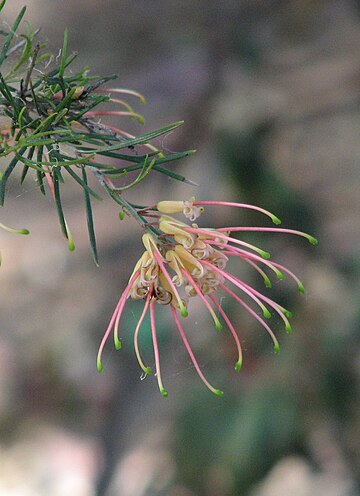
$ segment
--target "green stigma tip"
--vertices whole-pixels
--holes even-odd
[[[97,370],[100,374],[103,370],[103,366],[100,359],[98,359],[97,362]]]
[[[72,238],[69,238],[68,245],[69,251],[71,251],[71,252],[75,250],[75,246],[74,241]]]
[[[146,367],[143,369],[146,374],[148,375],[152,375],[152,369],[150,367]]]
[[[185,307],[182,307],[181,309],[181,313],[182,317],[187,317],[188,315],[188,313]]]
[[[242,367],[242,361],[238,361],[237,363],[236,361],[235,367],[234,367],[236,371],[240,371]]]
[[[223,326],[222,325],[220,321],[216,321],[215,323],[215,327],[217,331],[221,331]]]
[[[279,225],[281,224],[281,220],[277,217],[273,215],[272,217],[272,221],[275,225]]]
[[[309,241],[312,245],[316,245],[318,244],[318,240],[312,236],[308,235],[307,237]]]
[[[114,345],[116,350],[120,350],[122,346],[122,344],[120,340],[116,337],[114,337]]]
[[[285,308],[283,312],[286,317],[290,319],[291,318],[293,317],[292,311],[291,313],[288,309],[287,311]]]
[[[168,391],[163,388],[160,389],[160,393],[161,393],[163,397],[167,397],[168,395]]]
[[[271,313],[268,309],[264,309],[263,312],[263,314],[266,319],[270,319],[271,317]]]
[[[274,344],[274,351],[276,354],[280,353],[280,347],[279,343],[275,343],[277,344]]]
[[[30,231],[26,229],[22,229],[17,231],[19,234],[26,235],[30,234]]]
[[[293,330],[290,324],[287,323],[285,327],[286,332],[289,334],[293,332]]]
[[[219,397],[223,397],[224,393],[223,391],[218,389],[214,389],[213,391],[215,395],[217,395]]]
[[[119,213],[119,217],[121,221],[124,220],[125,216],[125,214],[124,210],[121,210]]]
[[[270,253],[263,251],[261,251],[260,254],[262,257],[262,258],[266,259],[270,259],[271,256]]]
[[[271,288],[272,286],[271,281],[268,279],[264,279],[265,286],[268,288]]]
[[[305,289],[302,283],[299,283],[298,286],[298,291],[303,294],[305,293]]]

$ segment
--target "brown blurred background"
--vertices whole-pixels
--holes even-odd
[[[300,239],[278,235],[250,236],[303,279],[307,292],[301,297],[289,280],[274,284],[271,295],[294,311],[294,334],[286,337],[281,324],[274,325],[283,351],[276,357],[257,323],[235,305],[223,301],[241,336],[246,355],[242,372],[233,372],[234,346],[225,329],[217,336],[206,313],[195,308],[186,325],[206,376],[226,393],[223,399],[212,396],[201,384],[168,318],[159,323],[163,375],[170,397],[162,399],[153,376],[142,380],[132,347],[132,333],[142,305],[128,305],[121,352],[106,348],[104,373],[96,373],[95,360],[98,343],[129,275],[129,269],[141,254],[139,228],[130,221],[118,222],[118,209],[107,199],[94,206],[101,262],[100,269],[93,265],[87,242],[86,223],[80,190],[70,184],[64,203],[77,248],[71,255],[61,235],[50,196],[43,198],[31,177],[22,187],[11,181],[7,204],[1,211],[1,222],[32,230],[27,239],[0,232],[3,261],[0,289],[0,496],[288,496],[355,496],[360,494],[359,313],[360,179],[360,3],[355,0],[320,1],[202,0],[111,0],[29,0],[27,18],[35,28],[41,27],[40,36],[57,55],[65,27],[69,28],[71,50],[79,51],[77,67],[88,65],[94,75],[119,74],[119,85],[145,93],[149,104],[139,109],[146,118],[145,128],[130,122],[121,125],[138,134],[184,118],[185,126],[160,141],[167,150],[198,149],[197,155],[171,167],[201,185],[196,188],[156,176],[131,191],[129,198],[149,204],[167,198],[218,199],[256,203],[278,214],[286,227],[305,230],[320,238],[317,249]],[[214,226],[235,225],[261,224],[263,217],[214,208],[209,215]],[[9,0],[0,20],[5,31],[24,1]],[[145,324],[143,332],[145,354],[151,358],[151,341]],[[263,290],[256,274],[243,272],[245,278]]]

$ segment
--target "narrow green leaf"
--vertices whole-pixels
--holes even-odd
[[[183,182],[190,182],[185,177],[181,175],[169,170],[155,164],[153,167],[153,169],[173,179]]]
[[[175,173],[167,171],[167,169],[160,167],[159,164],[165,163],[187,157],[195,153],[195,150],[188,150],[190,151],[181,152],[165,156],[165,157],[154,159],[154,163],[152,167],[156,170],[183,182],[189,181],[185,177]],[[135,160],[128,160],[128,156],[123,156],[125,160],[137,162],[137,165],[127,165],[123,167],[116,169],[115,168],[102,172],[106,175],[123,175],[123,174],[141,169],[143,166],[143,162],[139,164],[139,157],[129,157],[137,159]]]
[[[129,139],[121,143],[114,145],[108,146],[98,151],[100,152],[105,152],[117,150],[132,147],[138,144],[144,144],[157,137],[167,133],[175,129],[183,124],[183,121],[180,121],[164,127],[155,131],[150,132],[139,137]]]
[[[74,95],[76,91],[76,87],[73,87],[73,88],[69,90],[65,96],[56,107],[55,111],[58,112],[63,111],[65,108],[70,106]],[[68,111],[68,110],[69,109],[65,110]]]
[[[41,121],[37,128],[33,131],[34,136],[35,135],[41,131],[46,131],[55,119],[57,116],[57,115],[54,111],[54,113],[48,116],[48,117]]]
[[[11,117],[17,119],[18,117],[19,110],[19,106],[18,102],[15,101],[12,95],[11,91],[9,87],[6,83],[0,71],[0,90],[1,92],[4,96],[11,106],[14,115],[11,115]]]
[[[61,78],[57,77],[59,70],[58,66],[57,68],[56,68],[52,71],[44,76],[45,77],[40,78],[34,83],[33,88],[35,89],[44,83],[44,81],[49,85],[63,85],[65,79],[67,81],[68,78]],[[72,54],[68,56],[65,62],[64,66],[64,70],[74,61],[77,56],[77,53],[72,53]],[[72,79],[74,78],[73,76]]]
[[[27,7],[23,7],[17,17],[5,41],[2,49],[0,53],[0,67],[6,58],[8,50],[10,46],[12,40],[23,17],[25,13]],[[1,8],[2,8],[4,4],[1,4]]]
[[[141,164],[145,161],[146,155],[135,155],[121,154],[113,152],[104,152],[100,149],[98,150],[94,148],[85,147],[81,146],[80,149],[81,150],[87,153],[93,152],[97,154],[98,155],[105,156],[118,159],[118,160],[122,160],[136,163]],[[148,156],[151,157],[155,155],[158,155],[158,152],[149,152]]]
[[[17,159],[25,165],[35,170],[37,170],[41,172],[44,172],[44,169],[40,166],[42,165],[37,165],[37,161],[32,160],[23,156],[16,152],[14,152]]]
[[[113,178],[118,178],[128,174],[128,172],[141,169],[141,165],[137,165],[133,166],[129,166],[129,169],[125,167],[120,169],[105,170],[101,170],[101,173],[106,176],[110,176]]]
[[[115,168],[113,166],[107,165],[101,163],[90,161],[86,161],[82,164],[86,165],[91,168],[98,169],[102,169],[102,173],[105,170],[115,170]]]
[[[65,219],[61,202],[60,191],[59,180],[58,176],[57,171],[53,172],[52,176],[54,184],[54,188],[55,200],[58,216],[62,232],[63,232],[64,236],[68,239],[68,231]]]
[[[179,152],[167,155],[165,157],[161,157],[156,159],[156,165],[157,165],[184,158],[192,155],[197,152],[195,151],[197,150],[188,150],[183,152]]]
[[[93,108],[97,106],[101,103],[107,101],[109,101],[109,97],[107,95],[103,95],[92,99],[94,100],[85,108],[82,111],[74,113],[71,120],[75,120],[78,121],[82,116],[88,112]]]
[[[88,76],[89,67],[85,66],[80,71],[64,76],[64,80],[69,84],[73,82],[75,82],[79,85],[83,86],[88,83],[97,79],[97,76]]]
[[[29,83],[30,85],[30,90],[36,110],[39,116],[40,114],[41,116],[41,111],[39,105],[36,94],[34,90],[34,89],[31,79]]]
[[[72,64],[72,63],[76,58],[78,54],[75,52],[74,52],[68,56],[64,64],[64,70],[69,66]]]
[[[136,185],[144,179],[148,174],[153,167],[154,165],[154,158],[150,163],[149,160],[145,160],[142,169],[136,179],[127,185],[122,187],[114,188],[114,191],[124,191],[129,189]]]
[[[63,77],[66,65],[67,54],[68,40],[68,31],[69,30],[65,29],[64,34],[62,51],[61,54],[61,58],[59,70],[59,75],[61,78]]]
[[[37,179],[40,189],[41,192],[45,197],[46,193],[45,188],[43,182],[44,172],[41,170],[37,170]],[[40,163],[41,163],[43,155],[43,146],[40,146],[37,150],[37,162]],[[33,159],[31,158],[33,157],[28,157],[29,160]]]
[[[83,98],[87,96],[93,91],[102,85],[106,83],[111,80],[117,79],[117,75],[110,75],[97,80],[86,88],[82,96]]]
[[[23,122],[22,122],[24,115],[27,110],[27,109],[24,105],[20,111],[18,117],[18,123],[20,128],[24,127],[23,126]]]
[[[74,139],[79,140],[79,136],[81,137],[82,135],[78,133],[72,133],[71,129],[63,129],[59,128],[61,129],[55,129],[36,133],[32,133],[30,137],[32,139],[36,139],[47,136],[56,135],[64,135],[66,136],[66,140],[70,139]],[[35,136],[35,138],[32,137]]]
[[[51,168],[51,170],[54,170],[56,175],[59,182],[63,183],[65,182],[62,173],[61,169],[58,165],[61,160],[61,157],[59,151],[55,149],[48,146],[47,147],[49,158],[51,163],[54,164]],[[45,166],[46,171],[48,171],[50,167]]]
[[[103,185],[105,189],[114,201],[121,206],[124,211],[128,213],[135,218],[140,218],[145,224],[146,220],[141,216],[140,216],[132,204],[126,201],[122,195],[117,192],[113,190],[104,182]],[[153,226],[148,225],[147,228],[151,231],[157,236],[161,235],[161,232]]]
[[[92,132],[94,133],[89,132],[86,134],[86,138],[90,140],[90,139],[97,143],[101,144],[106,141],[118,141],[118,139],[117,137],[113,135],[109,135],[98,133]]]
[[[95,233],[94,228],[92,210],[91,203],[91,199],[87,189],[91,188],[84,188],[85,202],[86,208],[87,224],[90,244],[92,252],[93,259],[96,265],[99,266],[98,254],[97,250]],[[86,172],[85,167],[82,167],[82,173],[83,181],[86,186],[88,185],[87,176]]]
[[[20,35],[24,38],[21,41],[16,44],[10,49],[9,49],[7,53],[7,57],[9,57],[9,56],[17,51],[26,44],[26,35]],[[40,32],[40,27],[33,32],[32,31],[29,37],[31,40],[31,42],[36,35]],[[43,56],[37,58],[37,63],[38,61],[39,63]],[[42,50],[45,46],[46,45],[42,44],[40,46]]]
[[[11,161],[8,166],[4,173],[2,175],[0,181],[0,206],[3,206],[5,197],[6,185],[9,178],[19,160],[18,155],[16,155]],[[26,148],[23,148],[19,151],[19,155],[21,155],[25,152]]]
[[[27,175],[29,168],[27,165],[24,165],[23,168],[20,180],[20,184],[24,184],[23,183]]]
[[[83,181],[72,169],[70,166],[65,169],[73,178],[84,190],[87,194],[92,196],[96,199],[102,201],[102,198],[94,191],[88,186],[87,182]]]
[[[28,172],[29,168],[26,164],[25,166],[24,164],[22,174],[20,179],[20,183],[21,185],[24,181]],[[35,147],[33,147],[29,150],[27,158],[31,160],[35,151]]]
[[[1,92],[4,96],[7,102],[12,102],[12,97],[11,92],[8,87],[0,71],[0,90]]]
[[[1,12],[6,3],[6,0],[2,0],[2,2],[0,4],[0,12]]]
[[[6,76],[9,77],[13,76],[20,67],[26,62],[27,62],[31,55],[32,43],[32,38],[26,35],[22,35],[20,36],[24,38],[24,43],[25,45],[23,49],[23,51],[14,67],[12,68],[10,73]]]
[[[63,137],[54,137],[46,139],[38,139],[38,140],[34,138],[30,135],[20,141],[19,142],[19,146],[46,146],[55,145],[59,143],[70,143],[79,144],[78,138],[74,138],[70,135]],[[58,134],[57,131],[52,131],[51,134]]]
[[[55,156],[55,160],[45,161],[37,161],[31,160],[17,154],[18,160],[19,160],[30,167],[36,170],[44,171],[44,167],[49,167],[58,168],[58,172],[60,176],[60,167],[68,167],[74,165],[78,165],[86,163],[94,156],[92,155],[88,156],[79,158],[80,159],[58,160]],[[61,158],[63,159],[66,157],[61,154]],[[52,152],[55,150],[49,150]]]
[[[45,190],[43,178],[44,178],[44,173],[42,168],[37,168],[36,172],[36,176],[37,180],[41,193],[45,196],[46,194],[46,190]],[[37,150],[36,162],[41,163],[42,158],[43,156],[44,150],[42,146],[40,146]],[[32,157],[28,157],[27,159],[28,161],[32,161]]]
[[[45,173],[41,171],[37,170],[36,173],[37,177],[37,181],[39,188],[41,192],[44,196],[46,195],[46,191],[45,189],[43,180]]]

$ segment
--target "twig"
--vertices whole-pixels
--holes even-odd
[[[30,66],[27,72],[24,83],[21,82],[21,87],[20,94],[23,99],[26,95],[28,88],[28,87],[30,80],[31,75],[35,66],[36,61],[40,48],[40,43],[37,43],[36,47],[35,47],[33,56],[31,61]]]

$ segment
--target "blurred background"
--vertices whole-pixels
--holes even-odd
[[[356,0],[166,0],[29,0],[27,18],[54,54],[58,53],[65,27],[69,28],[70,48],[79,53],[76,67],[89,66],[93,75],[119,74],[118,86],[136,89],[147,97],[148,105],[134,107],[145,115],[145,126],[122,121],[116,123],[136,135],[184,118],[184,126],[157,142],[170,152],[197,148],[196,156],[170,166],[201,186],[195,187],[174,182],[155,174],[127,196],[137,203],[152,204],[161,199],[218,199],[258,204],[280,216],[283,226],[307,231],[320,239],[316,249],[300,238],[271,234],[247,237],[272,253],[273,259],[292,269],[305,282],[306,294],[300,296],[291,280],[275,282],[270,296],[292,310],[294,333],[286,337],[282,324],[273,322],[283,350],[275,357],[269,340],[255,320],[225,298],[223,302],[241,337],[246,355],[241,373],[234,372],[235,350],[227,329],[217,335],[206,312],[194,306],[185,325],[206,377],[226,392],[222,399],[213,396],[201,383],[165,311],[159,325],[163,378],[170,397],[161,398],[154,376],[143,380],[133,352],[132,334],[143,305],[129,304],[124,318],[122,351],[115,352],[110,341],[105,352],[103,374],[96,373],[96,349],[133,266],[141,254],[140,229],[130,220],[118,222],[118,209],[108,198],[94,206],[101,266],[94,267],[88,245],[81,191],[70,183],[63,201],[77,248],[71,255],[61,234],[51,197],[40,196],[35,179],[29,178],[21,188],[13,178],[6,205],[1,212],[1,222],[32,231],[26,238],[1,231],[0,338],[0,496],[311,496],[354,496],[360,494],[359,297],[360,247],[360,3]],[[226,209],[208,208],[204,222],[214,225],[267,225],[262,216]],[[25,1],[9,0],[0,21],[5,31]],[[142,346],[151,363],[152,353],[149,325],[144,323]],[[259,275],[243,268],[236,272],[263,291]]]

